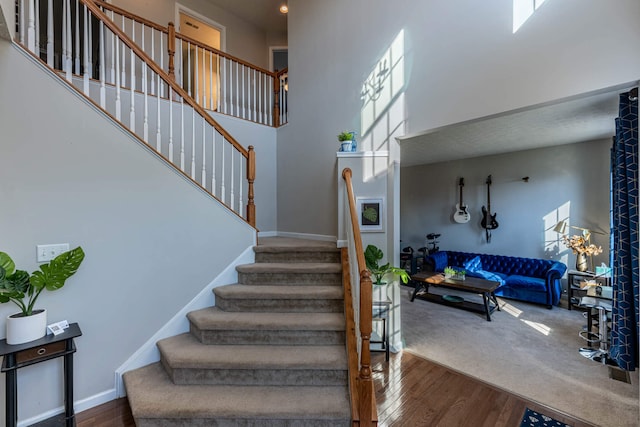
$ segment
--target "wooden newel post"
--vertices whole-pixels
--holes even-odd
[[[371,374],[371,363],[370,342],[372,330],[372,281],[368,270],[363,270],[360,274],[360,323],[361,345],[361,355],[360,368],[358,380],[359,394],[360,401],[359,402],[360,426],[372,426],[378,423],[374,423],[373,406],[373,382]]]
[[[256,216],[254,200],[254,192],[255,168],[255,152],[253,146],[248,146],[247,170],[248,192],[247,214],[247,218],[248,223],[254,227],[256,226]]]
[[[168,25],[168,74],[175,83],[175,69],[174,65],[175,45],[175,27],[173,22],[169,22]]]
[[[274,127],[280,127],[280,102],[279,98],[280,92],[280,76],[277,72],[274,79],[274,100],[273,117],[273,121]]]

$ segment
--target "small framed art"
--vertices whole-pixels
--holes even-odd
[[[377,198],[357,198],[357,210],[359,217],[359,224],[362,232],[380,232],[384,231],[384,198],[379,197]]]

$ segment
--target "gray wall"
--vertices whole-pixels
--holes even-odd
[[[442,234],[439,245],[441,250],[453,250],[538,258],[562,259],[570,268],[575,268],[575,256],[560,242],[559,237],[552,229],[560,219],[566,219],[568,213],[572,225],[609,232],[609,165],[611,140],[598,140],[589,142],[420,166],[401,168],[401,237],[403,247],[410,245],[415,249],[426,245],[426,234],[434,232]],[[491,210],[500,226],[492,232],[491,244],[486,242],[484,230],[481,226],[482,206],[487,206],[487,193],[486,178],[492,174],[491,197]],[[459,177],[464,177],[463,199],[472,217],[468,223],[460,224],[453,221],[452,217],[459,199]],[[592,234],[592,242],[602,246],[605,253],[593,259],[598,266],[600,262],[608,263],[609,235]],[[572,229],[567,233],[578,234],[580,230]],[[521,180],[528,175],[529,182]]]
[[[472,0],[451,1],[385,0],[317,1],[291,0],[289,18],[290,122],[278,137],[278,164],[287,166],[278,168],[278,230],[336,235],[337,217],[325,213],[336,211],[336,134],[345,129],[360,130],[361,84],[401,30],[405,36],[405,80],[399,112],[407,134],[515,109],[637,80],[640,73],[640,30],[636,20],[640,13],[640,2],[633,0],[606,2],[591,0],[576,2],[547,1],[516,34],[512,33],[512,0],[498,0],[480,3]],[[389,133],[383,128],[370,145],[377,148]]]
[[[68,243],[73,247],[80,244],[86,252],[86,259],[77,274],[71,278],[63,289],[41,295],[38,306],[47,308],[49,323],[64,319],[79,323],[84,335],[77,340],[75,391],[76,401],[110,396],[114,387],[114,370],[254,242],[255,231],[167,166],[52,77],[48,76],[6,41],[0,40],[0,172],[0,250],[8,252],[21,269],[36,271],[35,248],[37,244]],[[62,406],[61,363],[49,362],[19,370],[20,395],[19,416],[23,420]],[[1,304],[0,319],[18,311],[12,304]],[[4,400],[4,388],[0,388],[0,400]],[[5,337],[3,321],[0,336]]]

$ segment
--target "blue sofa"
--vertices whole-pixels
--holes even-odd
[[[501,283],[494,293],[498,296],[546,305],[549,309],[558,304],[562,293],[561,278],[567,269],[566,264],[552,260],[538,259],[449,251],[439,251],[427,256],[425,261],[431,265],[434,272],[442,272],[446,266],[465,268],[467,277],[477,277],[497,281]]]

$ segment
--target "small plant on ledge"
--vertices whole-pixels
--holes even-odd
[[[345,131],[338,134],[338,141],[341,142],[348,141],[352,141],[354,138],[354,132],[351,132]]]
[[[409,275],[404,269],[396,267],[392,267],[389,262],[383,265],[379,265],[378,263],[384,256],[383,251],[374,245],[368,245],[364,253],[366,265],[368,269],[374,277],[373,284],[378,285],[387,284],[382,280],[388,273],[399,277],[405,285],[409,280]]]

